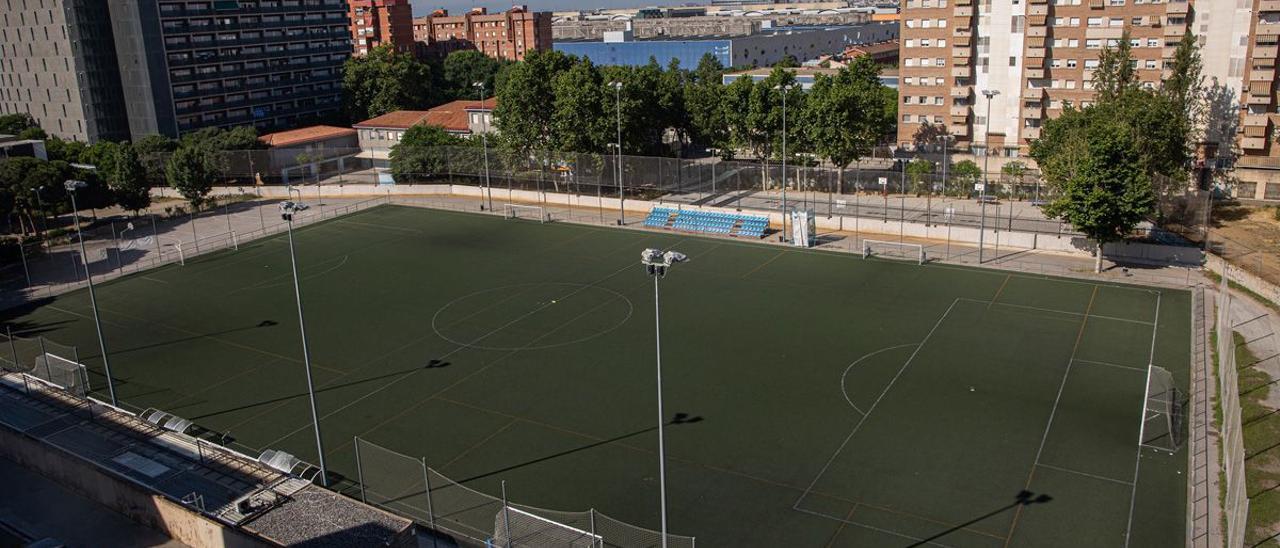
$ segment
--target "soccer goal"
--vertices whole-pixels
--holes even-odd
[[[29,374],[58,386],[70,393],[82,398],[87,396],[90,392],[87,370],[83,365],[71,360],[49,353],[45,353],[36,357],[33,369]]]
[[[507,219],[517,219],[536,220],[544,223],[550,220],[543,207],[539,206],[506,203],[508,204],[503,204],[503,216]]]
[[[1140,445],[1170,452],[1176,452],[1185,440],[1185,406],[1183,394],[1175,386],[1172,374],[1164,368],[1152,365],[1148,369],[1142,424],[1140,428]]]
[[[589,532],[556,522],[510,506],[500,509],[495,518],[494,538],[492,545],[500,547],[523,548],[600,548],[604,546],[603,537]]]
[[[926,254],[923,245],[919,244],[867,239],[863,239],[861,243],[862,255],[864,259],[872,257],[912,261],[922,265],[926,263]]]

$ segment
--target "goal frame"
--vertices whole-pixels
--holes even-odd
[[[889,259],[897,259],[897,257],[880,255],[872,253],[872,244],[898,248],[913,249],[917,252],[910,254],[915,256],[914,262],[920,265],[924,265],[927,261],[927,257],[924,245],[920,244],[883,240],[867,239],[860,240],[860,249],[863,260],[873,257],[881,257]],[[904,260],[911,260],[908,255],[904,255]]]
[[[502,215],[504,219],[523,219],[517,213],[522,210],[535,211],[537,215],[537,221],[541,223],[549,222],[549,217],[544,207],[535,205],[522,204],[504,203],[502,206]]]
[[[1172,453],[1180,449],[1186,440],[1179,436],[1183,425],[1179,408],[1182,395],[1172,381],[1172,374],[1167,370],[1153,364],[1147,366],[1143,398],[1143,407],[1139,435],[1139,446]],[[1157,394],[1152,393],[1152,385],[1158,370],[1169,379],[1170,387]],[[1159,425],[1160,429],[1149,430],[1149,425]],[[1159,438],[1167,438],[1165,443],[1156,443]]]
[[[495,535],[495,540],[500,537],[508,542],[519,545],[516,539],[511,539],[510,522],[510,515],[514,514],[545,524],[550,527],[559,528],[577,535],[585,539],[589,539],[593,548],[605,546],[603,536],[558,522],[515,507],[508,504],[503,506],[496,520],[503,530],[505,528],[505,536]]]

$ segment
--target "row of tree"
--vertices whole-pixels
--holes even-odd
[[[345,64],[343,77],[344,113],[349,123],[354,123],[397,110],[422,110],[457,99],[479,99],[482,91],[488,96],[493,96],[499,74],[513,62],[496,59],[475,50],[454,51],[442,60],[432,58],[424,61],[409,53],[398,51],[388,45],[375,48],[365,55],[350,58]]]
[[[48,136],[28,114],[0,115],[0,133],[44,140],[47,159],[31,157],[12,157],[0,160],[0,208],[15,233],[41,236],[47,223],[37,222],[47,216],[71,212],[71,202],[63,183],[69,179],[84,180],[88,186],[77,193],[77,206],[88,209],[116,206],[135,213],[151,205],[150,189],[154,186],[172,186],[197,208],[203,204],[217,179],[217,173],[224,168],[222,151],[262,148],[252,127],[225,129],[209,128],[190,133],[177,140],[157,135],[146,136],[134,142],[113,142],[104,140],[91,144]],[[72,165],[93,166],[90,170]]]

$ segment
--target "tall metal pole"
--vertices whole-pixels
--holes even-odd
[[[73,205],[73,221],[76,227],[82,261],[85,271],[95,327],[99,341],[100,349],[110,398],[113,406],[119,407],[114,388],[114,381],[111,373],[108,354],[103,333],[90,269],[88,264],[83,237],[78,217],[78,207],[76,201],[76,189],[84,182],[74,182],[68,181],[67,186]]]
[[[480,89],[481,113],[483,127],[482,132],[482,141],[485,175],[485,184],[487,200],[487,207],[489,211],[493,210],[491,190],[490,173],[487,144],[488,122],[488,116],[484,107],[485,99],[485,87],[484,82],[477,82]]]
[[[327,469],[324,454],[319,417],[318,416],[306,333],[303,306],[300,295],[300,289],[292,231],[292,211],[284,216],[287,223],[288,237],[292,272],[297,306],[307,388],[314,428],[322,485],[328,487]]]
[[[616,128],[617,160],[616,164],[619,202],[619,226],[625,225],[625,214],[624,203],[623,182],[621,128],[620,107],[620,90],[622,86],[621,81],[616,81],[611,84],[615,91],[616,119]]]
[[[655,331],[656,372],[657,386],[658,432],[660,481],[661,536],[661,544],[663,548],[667,548],[667,528],[665,456],[664,421],[662,379],[661,354],[659,292],[659,278],[662,276],[654,275]]]
[[[990,115],[992,99],[999,94],[999,90],[983,90],[983,95],[988,99],[987,104],[987,110],[986,123],[984,126],[984,147],[983,184],[980,190],[980,197],[979,197],[981,213],[980,218],[979,247],[979,251],[978,261],[980,265],[983,261],[985,232],[985,210],[986,206],[985,193],[986,189],[989,184],[988,164],[991,153],[990,138],[990,130],[991,120]]]
[[[788,224],[787,197],[787,135],[786,110],[787,86],[779,86],[782,92],[782,182],[782,202],[783,232],[782,237],[784,242],[789,241],[787,228]]]

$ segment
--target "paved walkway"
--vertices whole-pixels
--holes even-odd
[[[47,538],[59,540],[64,546],[101,548],[122,547],[151,547],[180,548],[186,546],[158,532],[141,525],[69,490],[43,476],[4,458],[0,458],[0,489],[5,495],[0,497],[0,522],[32,542]]]

